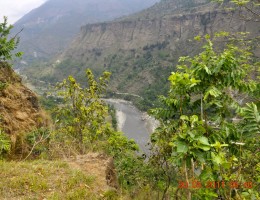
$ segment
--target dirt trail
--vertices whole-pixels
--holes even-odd
[[[66,160],[72,168],[78,169],[82,171],[87,175],[89,176],[93,176],[95,179],[95,187],[90,189],[93,189],[93,191],[101,194],[106,191],[111,190],[116,190],[118,187],[117,179],[115,170],[112,158],[99,153],[89,153],[85,155],[79,155],[73,158],[70,158]]]

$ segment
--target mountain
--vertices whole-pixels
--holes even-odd
[[[139,11],[152,5],[159,0],[81,0],[49,0],[41,6],[31,11],[14,24],[13,34],[17,33],[22,29],[24,30],[19,34],[20,38],[20,44],[18,50],[23,51],[24,53],[24,60],[30,62],[34,60],[47,60],[57,53],[62,51],[68,44],[75,34],[79,32],[81,26],[88,23],[92,23],[111,20],[121,16],[130,14]]]
[[[212,35],[216,32],[221,31],[227,31],[234,32],[239,31],[250,32],[252,37],[259,35],[259,31],[257,22],[241,20],[237,12],[225,9],[218,4],[210,2],[206,0],[161,0],[160,2],[145,10],[127,17],[108,22],[88,24],[81,27],[81,31],[64,51],[40,72],[40,66],[37,68],[28,68],[25,73],[43,81],[54,83],[61,80],[71,74],[80,80],[85,78],[84,72],[86,68],[91,68],[95,74],[99,74],[105,70],[112,72],[112,74],[109,88],[111,92],[122,93],[130,93],[144,97],[145,101],[140,98],[137,100],[144,108],[152,106],[158,94],[163,94],[168,90],[167,85],[167,78],[174,69],[180,56],[194,55],[201,51],[201,44],[193,40],[194,36],[207,34]]]

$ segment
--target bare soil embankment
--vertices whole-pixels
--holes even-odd
[[[41,109],[37,96],[29,89],[23,85],[21,79],[13,70],[7,63],[0,62],[0,128],[4,129],[5,132],[10,135],[14,147],[16,142],[18,135],[23,134],[38,128],[50,125],[50,120],[48,115]]]

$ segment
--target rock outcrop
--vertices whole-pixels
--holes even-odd
[[[198,35],[212,35],[217,32],[222,31],[233,32],[250,32],[252,38],[260,34],[257,22],[242,20],[238,13],[234,11],[226,10],[218,4],[210,3],[206,0],[186,0],[182,1],[176,0],[165,0],[142,12],[119,20],[103,23],[89,24],[82,27],[80,33],[57,60],[61,63],[58,68],[54,68],[54,76],[60,77],[63,73],[66,77],[69,73],[79,77],[87,66],[97,72],[107,70],[112,72],[111,87],[114,90],[134,93],[142,95],[144,88],[148,89],[151,84],[157,79],[159,74],[165,74],[169,75],[169,67],[176,65],[177,61],[180,56],[193,55],[200,51],[200,47],[194,42],[193,38]],[[74,66],[67,67],[68,63],[70,63]],[[63,72],[65,65],[67,74]]]
[[[109,51],[128,50],[141,48],[159,42],[157,43],[169,42],[169,47],[175,51],[175,47],[179,42],[193,39],[194,36],[199,35],[212,34],[219,31],[230,31],[251,32],[252,36],[259,33],[259,31],[256,27],[256,22],[244,21],[239,19],[238,13],[226,11],[218,6],[210,4],[205,5],[185,10],[181,13],[179,9],[172,13],[155,18],[148,17],[150,18],[125,19],[121,21],[116,21],[105,23],[89,24],[82,27],[79,35],[67,49],[63,54],[62,58],[65,59],[71,57],[74,59],[81,59],[83,54],[87,55],[87,54],[95,49],[102,51],[100,52]],[[189,48],[187,45],[185,48]]]

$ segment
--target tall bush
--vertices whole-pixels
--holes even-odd
[[[1,23],[0,24],[0,61],[3,61],[12,60],[14,56],[16,57],[20,57],[22,56],[22,52],[18,52],[13,55],[12,52],[12,51],[16,49],[19,42],[19,38],[17,34],[13,37],[10,38],[10,32],[13,27],[12,25],[8,25],[7,18],[8,17],[4,17],[4,21]]]
[[[149,161],[163,173],[157,178],[163,181],[163,199],[169,194],[169,188],[175,188],[175,193],[170,195],[184,199],[208,199],[221,198],[228,199],[259,198],[259,177],[251,174],[257,174],[260,159],[259,146],[259,111],[253,102],[246,105],[241,104],[236,94],[242,94],[253,95],[256,88],[256,83],[250,79],[250,53],[231,44],[227,45],[223,51],[218,51],[214,46],[208,34],[205,38],[206,42],[203,52],[193,58],[187,57],[181,57],[177,72],[173,72],[169,78],[170,84],[170,90],[167,97],[163,96],[160,97],[163,107],[152,110],[151,113],[162,123],[152,135],[153,153]],[[249,167],[254,170],[248,172]]]

